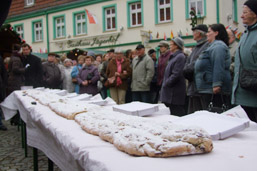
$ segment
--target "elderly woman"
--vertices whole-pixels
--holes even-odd
[[[235,60],[234,80],[233,84],[232,103],[237,105],[241,105],[246,112],[249,118],[253,121],[257,122],[257,90],[253,91],[248,89],[242,88],[239,82],[240,78],[240,73],[242,70],[242,66],[247,69],[257,70],[257,41],[256,37],[257,33],[257,0],[249,0],[244,3],[242,16],[241,16],[243,24],[247,25],[246,30],[240,40],[238,50],[236,51]]]
[[[170,43],[170,50],[172,53],[169,58],[168,63],[165,69],[164,76],[161,89],[160,98],[161,102],[163,102],[170,110],[170,114],[172,115],[181,116],[185,115],[184,104],[185,104],[186,88],[185,80],[183,76],[183,69],[185,64],[186,58],[183,52],[184,44],[183,40],[181,38],[177,37],[178,38],[173,38]]]
[[[63,63],[63,67],[61,69],[62,76],[63,80],[63,84],[62,85],[63,89],[68,91],[70,93],[74,92],[75,88],[73,83],[72,82],[71,71],[72,73],[72,60],[67,58],[68,59],[65,59]]]
[[[221,107],[224,103],[228,105],[230,100],[229,96],[231,92],[231,78],[229,69],[230,67],[230,54],[228,46],[228,35],[224,25],[220,24],[213,24],[209,26],[207,36],[207,41],[210,43],[206,50],[204,50],[197,60],[195,64],[195,78],[196,86],[197,90],[200,94],[202,109],[206,109],[212,100],[215,106]]]
[[[78,62],[76,66],[74,66],[71,72],[72,81],[75,86],[75,91],[78,95],[79,93],[79,86],[77,80],[77,76],[79,72],[79,71],[82,67],[82,66],[85,62],[85,56],[81,55],[78,57]]]
[[[88,94],[96,95],[98,92],[97,86],[97,82],[100,78],[100,76],[98,70],[92,63],[94,59],[90,56],[86,56],[85,59],[85,64],[79,72],[78,76],[77,77],[78,83],[80,87],[79,94],[87,93]]]
[[[124,55],[121,51],[116,49],[115,52],[114,57],[109,63],[106,72],[107,78],[108,76],[107,83],[107,84],[110,89],[110,94],[113,100],[118,104],[124,104],[125,102],[126,91],[128,87],[127,79],[131,76],[131,72],[132,72],[130,65],[130,62]]]

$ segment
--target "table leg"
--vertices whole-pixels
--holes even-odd
[[[33,161],[34,171],[38,171],[38,150],[35,148],[33,148]]]
[[[21,133],[22,144],[22,148],[24,148],[24,130],[23,123],[22,119],[20,119]],[[19,127],[19,126],[18,125],[18,127]]]
[[[53,163],[48,157],[48,171],[53,171]]]
[[[24,147],[25,157],[29,156],[28,155],[27,148],[27,137],[26,128],[26,124],[27,123],[23,122],[24,126]]]
[[[25,157],[27,157],[27,141],[26,128],[26,124],[21,118],[21,123],[20,121],[21,125],[21,132],[22,144],[22,148],[24,148]]]

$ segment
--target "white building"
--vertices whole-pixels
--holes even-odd
[[[193,7],[204,19],[204,24],[222,23],[226,26],[231,25],[234,27],[239,27],[239,31],[243,31],[243,27],[240,19],[242,8],[244,1],[240,0],[104,0],[99,0],[83,1],[79,0],[72,3],[53,6],[14,16],[9,16],[6,22],[11,24],[14,28],[32,47],[36,52],[44,51],[60,53],[67,52],[75,48],[100,50],[105,51],[111,48],[120,47],[125,50],[128,49],[134,49],[136,45],[141,43],[145,44],[147,48],[156,48],[158,51],[157,45],[159,41],[164,39],[165,35],[168,41],[172,32],[174,36],[181,35],[185,42],[185,46],[189,47],[195,44],[192,38],[190,12]],[[86,11],[87,9],[97,20],[97,24],[90,24]],[[35,5],[37,5],[37,0],[28,0]]]

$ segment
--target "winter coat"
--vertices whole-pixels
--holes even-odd
[[[167,50],[165,53],[161,54],[159,58],[158,59],[157,74],[158,74],[157,77],[157,85],[160,86],[162,85],[162,83],[164,75],[165,69],[168,63],[169,59],[169,58],[172,53],[171,51]]]
[[[70,93],[74,92],[75,90],[75,86],[72,82],[71,71],[72,73],[72,66],[68,67],[66,67],[64,66],[61,71],[61,72],[63,76],[62,88],[65,90],[66,90]]]
[[[59,89],[61,85],[62,81],[61,76],[62,78],[61,72],[59,68],[56,64],[48,62],[44,62],[46,63],[43,63],[43,85],[48,88],[57,89]]]
[[[82,68],[79,72],[78,77],[77,75],[78,84],[80,85],[80,89],[79,93],[81,94],[85,93],[95,95],[98,93],[97,85],[97,81],[101,78],[100,77],[98,70],[95,66],[91,65],[90,66],[86,66],[82,67]],[[91,83],[86,86],[82,85],[82,82],[86,80],[91,80]]]
[[[186,92],[186,88],[185,79],[183,75],[183,69],[185,64],[186,58],[184,54],[181,50],[178,50],[170,56],[168,63],[165,70],[164,77],[161,90],[160,97],[161,102],[169,104],[178,105],[184,105],[185,101]]]
[[[213,87],[221,87],[222,92],[225,94],[230,94],[231,92],[231,77],[229,69],[231,60],[228,46],[222,41],[220,40],[214,40],[208,47],[205,51],[203,51],[197,60],[195,64],[195,79],[197,91],[200,93],[204,93],[211,94],[213,93]]]
[[[73,67],[71,73],[71,77],[73,78],[77,78],[77,77],[79,73],[79,71],[82,67],[82,65],[78,64],[78,65]],[[73,83],[75,86],[75,91],[78,95],[79,93],[79,87],[80,87],[77,83]]]
[[[116,87],[124,90],[127,90],[128,87],[127,80],[130,76],[131,78],[132,71],[130,65],[130,61],[127,59],[123,58],[124,60],[121,64],[122,69],[120,77],[122,81],[122,84],[118,86],[117,85],[116,81],[114,81],[114,84],[110,86],[112,87]],[[106,74],[108,78],[110,78],[114,76],[115,76],[115,72],[117,72],[117,66],[116,59],[112,59],[109,63],[107,67]],[[128,73],[126,74],[122,73],[125,71]]]
[[[203,51],[208,47],[208,43],[206,38],[203,38],[197,42],[197,44],[188,58],[187,58],[185,66],[183,70],[183,74],[184,76],[188,81],[187,95],[189,96],[193,96],[197,94],[196,92],[197,92],[195,84],[194,73],[194,67],[195,63],[202,51]]]
[[[4,64],[2,57],[0,55],[0,103],[3,101],[6,96],[7,78],[7,72],[5,67]]]
[[[43,81],[43,69],[41,59],[31,54],[27,56],[23,56],[22,60],[24,68],[28,63],[30,65],[26,68],[25,77],[25,85],[29,86],[33,86],[35,89],[35,87],[39,87],[43,86],[42,79]]]
[[[20,90],[21,86],[24,86],[25,79],[24,77],[25,71],[25,67],[24,69],[23,64],[21,60],[20,54],[16,53],[13,53],[9,62],[8,68],[9,72],[8,83],[8,94],[16,90]]]
[[[132,91],[150,91],[150,84],[154,75],[154,63],[152,59],[152,58],[145,54],[143,57],[135,57],[132,62],[132,80],[131,87]]]
[[[257,108],[257,93],[252,91],[247,90],[242,88],[241,87],[239,83],[240,72],[242,68],[240,65],[239,53],[240,53],[242,62],[244,67],[244,68],[248,69],[257,70],[257,23],[252,26],[247,28],[243,35],[242,36],[239,43],[240,51],[237,48],[235,59],[234,79],[233,81],[232,102],[232,104],[242,105],[244,106],[253,107]]]

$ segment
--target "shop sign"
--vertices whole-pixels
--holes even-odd
[[[89,46],[91,47],[96,46],[100,47],[106,44],[116,44],[117,41],[120,35],[120,33],[116,34],[118,35],[111,35],[107,37],[105,36],[100,36],[91,38],[77,39],[70,40],[59,42],[55,42],[58,47],[62,49],[66,48],[64,47],[66,46],[68,48],[75,48],[80,47]]]

